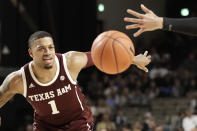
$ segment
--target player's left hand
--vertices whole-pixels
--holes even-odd
[[[148,72],[148,69],[146,67],[151,61],[151,57],[152,56],[148,55],[148,51],[145,51],[144,54],[140,54],[134,57],[133,64],[135,65],[140,69],[146,71],[144,72]]]

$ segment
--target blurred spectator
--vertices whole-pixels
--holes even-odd
[[[155,79],[157,77],[161,77],[162,78],[166,76],[169,72],[167,68],[163,67],[158,67],[160,68],[153,68],[150,72],[149,74],[151,79]]]
[[[128,102],[129,92],[129,90],[126,86],[125,88],[119,89],[119,90],[116,95],[116,103],[121,107],[125,106]]]
[[[196,115],[197,111],[196,113],[197,103],[197,102],[195,98],[194,96],[194,98],[190,100],[189,104],[189,108],[193,109],[195,111],[192,113]]]
[[[161,126],[159,126],[155,128],[155,131],[164,131],[163,127]]]
[[[188,131],[197,130],[197,127],[196,129],[197,125],[197,115],[192,114],[194,113],[194,110],[190,108],[189,107],[186,111],[186,116],[183,120],[183,127],[184,131]]]
[[[147,89],[146,88],[146,93],[148,97],[149,100],[151,100],[155,98],[159,95],[159,89],[156,85],[155,81],[153,80],[151,80]]]
[[[131,125],[129,124],[125,124],[127,125],[123,125],[121,129],[121,131],[131,131]]]
[[[152,49],[151,47],[151,59],[154,64],[160,62],[160,56],[157,51],[157,49],[153,47]]]
[[[97,112],[95,104],[92,100],[87,97],[86,100],[87,98],[87,105],[90,109],[94,118],[95,117],[98,115]]]
[[[116,108],[116,104],[115,93],[111,92],[111,93],[107,95],[107,97],[106,101],[109,106],[111,109],[111,110],[115,110]]]
[[[133,131],[142,131],[142,124],[138,121],[137,120],[134,124],[134,126]]]
[[[144,115],[144,122],[142,126],[142,131],[151,131],[155,129],[156,125],[155,121],[154,121],[151,113],[150,112],[146,112]]]
[[[110,120],[110,115],[108,114],[104,114],[101,121],[97,123],[96,127],[96,131],[116,131],[116,127],[114,122]]]
[[[189,85],[187,87],[187,95],[186,93],[187,97],[193,98],[191,97],[195,97],[194,91],[195,92],[197,88],[196,81],[195,79],[191,79],[189,82]]]
[[[145,95],[145,94],[142,93],[140,89],[135,89],[137,90],[134,90],[130,93],[129,98],[129,105],[132,106],[144,106],[148,104],[148,100]]]
[[[195,53],[194,52],[190,52],[190,55],[189,53],[188,58],[186,58],[183,64],[183,66],[191,71],[195,71],[197,68],[197,62],[195,57]]]
[[[175,122],[174,125],[172,125],[173,130],[176,131],[184,131],[183,128],[183,120],[185,116],[186,116],[185,111],[182,110],[178,113],[178,117]]]
[[[90,75],[90,79],[87,83],[87,88],[88,94],[92,99],[96,100],[97,98],[98,96],[99,98],[100,92],[100,88],[102,87],[102,83],[98,80],[98,74],[96,71],[94,72]],[[95,91],[96,89],[96,93]]]
[[[177,97],[179,97],[183,96],[184,92],[184,90],[179,79],[175,79],[174,82],[174,83],[172,87],[172,96]]]
[[[109,83],[105,90],[104,91],[105,96],[107,96],[111,93],[117,93],[118,88],[115,84],[114,80],[109,80],[108,83]]]
[[[191,80],[192,76],[192,74],[188,69],[184,68],[179,68],[181,69],[177,70],[177,77],[179,77],[182,83],[181,82],[182,86],[183,86],[187,89],[189,85],[189,81]]]
[[[118,109],[117,114],[115,117],[115,121],[116,125],[118,128],[126,124],[127,122],[127,118],[124,113],[122,109]]]
[[[111,110],[109,106],[106,102],[104,98],[98,98],[98,102],[97,100],[98,104],[96,108],[96,114],[98,115],[99,114],[103,114],[107,113],[110,114],[111,112]]]

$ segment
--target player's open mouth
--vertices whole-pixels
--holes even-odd
[[[51,63],[53,59],[51,58],[43,58],[43,61],[47,63]]]

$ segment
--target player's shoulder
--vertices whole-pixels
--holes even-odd
[[[22,74],[22,70],[18,70],[16,71],[15,71],[9,74],[6,78],[6,82],[8,82],[10,86],[8,87],[10,87],[10,91],[14,93],[19,93],[20,94],[21,93],[22,95],[23,89],[23,83]]]
[[[70,67],[71,67],[71,66],[73,62],[74,58],[75,54],[74,56],[75,51],[69,51],[63,54],[64,58],[65,56],[67,66]]]
[[[23,70],[19,69],[21,70],[18,70],[14,72],[13,72],[9,75],[12,75],[12,78],[11,83],[12,83],[17,86],[22,85],[23,84],[23,80],[22,76]]]
[[[13,80],[22,80],[22,70],[21,69],[16,71],[15,71],[9,74],[8,76],[13,78],[11,79]]]
[[[77,55],[77,51],[69,51],[63,54],[66,58],[72,58],[72,57]]]
[[[78,64],[76,65],[83,63],[84,59],[86,59],[87,56],[86,55],[84,52],[73,51],[69,51],[65,53],[64,54],[67,61],[67,64],[71,64],[72,66]]]
[[[70,72],[74,72],[77,73],[75,72],[79,73],[82,68],[87,64],[87,57],[85,53],[83,52],[74,51],[70,51],[66,53],[65,52],[66,63],[68,68]]]
[[[69,51],[63,54],[67,59],[73,59],[82,57],[86,57],[86,54],[84,52],[74,51]]]

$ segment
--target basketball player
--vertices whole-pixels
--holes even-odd
[[[135,34],[134,32],[134,37],[136,37],[143,33],[143,32],[156,30],[159,29],[171,31],[182,33],[189,35],[197,36],[197,17],[185,18],[173,18],[159,17],[152,12],[152,11],[147,8],[142,4],[141,3],[141,8],[145,13],[146,14],[141,14],[137,12],[130,9],[127,10],[128,13],[138,18],[133,18],[125,17],[124,20],[126,22],[131,22],[136,24],[128,25],[127,24],[126,29],[134,29],[139,28],[139,29]]]
[[[72,51],[62,54],[55,53],[55,49],[52,37],[49,33],[42,31],[38,31],[31,35],[29,39],[29,49],[28,51],[33,60],[25,65],[19,70],[8,75],[0,87],[0,108],[10,99],[16,94],[22,94],[32,106],[35,110],[34,115],[34,122],[33,126],[35,131],[93,131],[93,119],[90,110],[86,105],[85,98],[81,92],[78,85],[77,80],[78,75],[81,70],[89,66],[93,65],[92,58],[91,60],[90,52],[85,53]],[[144,55],[140,54],[134,58],[133,63],[143,70],[147,71],[146,65],[150,64],[150,56],[147,56],[147,51]]]

